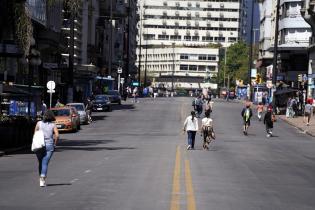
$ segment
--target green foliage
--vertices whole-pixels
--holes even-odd
[[[24,3],[16,3],[15,6],[14,16],[15,22],[15,27],[16,35],[18,43],[22,50],[25,56],[29,51],[30,47],[31,39],[33,35],[33,29],[30,14],[26,7],[25,7]]]
[[[240,79],[244,81],[244,83],[248,83],[248,57],[249,47],[245,42],[241,41],[239,42],[234,44],[227,48],[226,57],[226,65],[225,67],[224,48],[221,52],[220,60],[219,65],[220,66],[218,78],[218,82],[219,86],[223,86],[224,68],[226,68],[225,71],[226,85],[228,80],[228,78],[227,80],[229,74],[230,82],[230,87],[234,87],[236,79]]]

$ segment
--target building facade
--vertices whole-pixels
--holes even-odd
[[[238,0],[206,1],[191,1],[175,0],[168,1],[158,0],[143,0],[139,2],[140,14],[138,44],[138,67],[143,75],[145,68],[151,76],[164,75],[169,75],[173,74],[178,75],[197,76],[207,78],[210,74],[215,78],[218,71],[218,63],[219,47],[227,47],[239,40],[239,26],[240,4]],[[173,47],[175,50],[175,70],[169,60],[166,65],[163,55],[167,54],[169,58],[172,54]],[[151,56],[145,56],[148,52]]]

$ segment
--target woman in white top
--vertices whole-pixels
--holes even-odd
[[[213,121],[210,117],[210,113],[208,112],[205,113],[205,118],[202,119],[202,131],[201,131],[204,138],[203,147],[203,148],[208,150],[209,149],[209,145],[213,138],[214,140],[215,138],[215,136],[213,128]]]
[[[188,143],[187,150],[192,149],[194,149],[195,139],[196,133],[198,130],[198,119],[196,117],[196,113],[193,111],[191,111],[191,116],[188,116],[185,121],[183,130],[186,131],[187,131],[188,137]]]

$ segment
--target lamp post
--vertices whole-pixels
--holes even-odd
[[[273,65],[272,75],[272,79],[273,87],[276,88],[277,76],[277,72],[278,68],[277,67],[278,49],[278,38],[279,30],[278,32],[279,26],[280,4],[280,0],[277,0],[276,11],[275,28],[274,48]],[[273,108],[275,111],[275,104],[274,91],[272,91],[272,102]]]
[[[173,53],[173,61],[172,76],[172,81],[171,79],[172,83],[172,96],[174,93],[174,78],[175,64],[175,42],[172,43]]]

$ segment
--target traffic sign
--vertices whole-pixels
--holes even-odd
[[[55,93],[55,90],[47,90],[47,93]]]
[[[121,78],[120,81],[122,83],[124,83],[125,79],[124,81],[124,78]]]
[[[271,80],[267,80],[266,83],[266,87],[270,89],[271,87],[272,89],[272,81]]]
[[[120,67],[117,69],[117,73],[120,74],[122,73],[122,68]]]
[[[47,88],[50,90],[54,90],[56,86],[55,82],[53,81],[48,81],[47,84]]]

